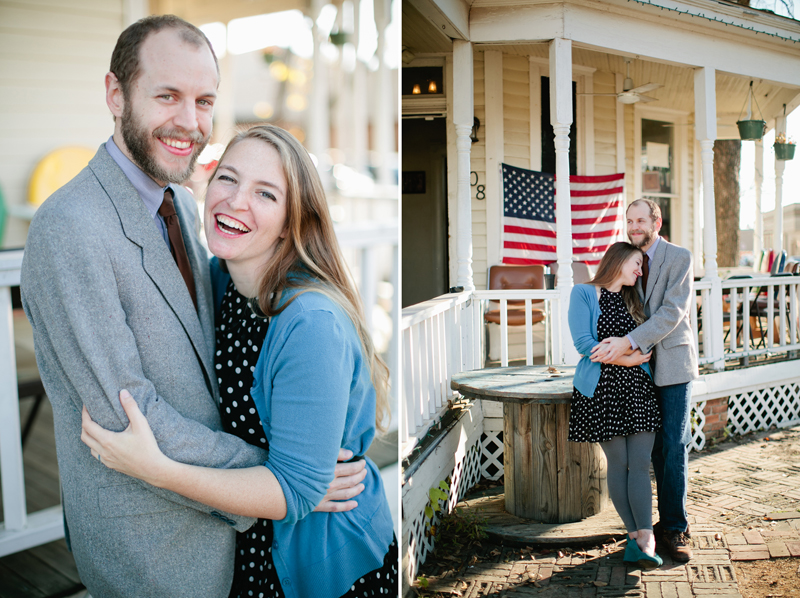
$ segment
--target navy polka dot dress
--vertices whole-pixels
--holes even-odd
[[[257,446],[268,448],[263,426],[250,394],[255,366],[267,333],[268,321],[256,306],[251,307],[247,298],[238,293],[231,280],[222,301],[221,312],[216,327],[216,368],[220,393],[219,409],[225,431]],[[272,557],[273,527],[271,519],[258,519],[257,523],[247,531],[237,534],[234,577],[230,598],[275,598],[284,596]],[[343,597],[397,596],[397,571],[398,553],[396,539],[389,548],[382,567],[361,577]]]
[[[603,442],[617,436],[625,436],[646,431],[656,431],[660,425],[660,416],[655,396],[654,384],[650,376],[639,366],[627,367],[610,364],[601,364],[601,375],[593,397],[586,397],[574,387],[569,424],[569,440],[577,442]],[[601,312],[597,325],[598,340],[611,337],[623,337],[635,328],[636,324],[626,307],[621,294],[602,289],[599,301]]]
[[[225,431],[241,438],[249,443],[267,449],[268,445],[260,419],[250,394],[255,366],[267,332],[268,320],[257,315],[250,306],[247,299],[238,292],[231,281],[222,300],[221,313],[216,326],[216,368],[220,392],[220,412]],[[283,598],[283,593],[273,562],[271,551],[273,532],[272,520],[259,519],[249,530],[237,534],[234,576],[230,597]]]

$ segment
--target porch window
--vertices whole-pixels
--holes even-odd
[[[402,96],[443,95],[444,91],[443,79],[444,81],[443,67],[431,66],[423,67],[407,67],[402,69]]]
[[[641,196],[655,201],[661,209],[663,222],[661,233],[666,239],[673,240],[671,225],[671,207],[672,199],[677,197],[674,164],[674,124],[670,122],[641,118]]]

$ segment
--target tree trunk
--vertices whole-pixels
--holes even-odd
[[[714,192],[716,212],[717,252],[718,266],[723,267],[734,267],[739,265],[739,236],[740,200],[739,175],[741,155],[741,140],[716,140],[714,146]]]

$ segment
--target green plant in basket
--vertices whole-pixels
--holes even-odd
[[[781,160],[789,160],[793,159],[795,150],[795,141],[787,137],[785,133],[781,132],[776,137],[775,143],[773,147],[776,155],[776,159]]]

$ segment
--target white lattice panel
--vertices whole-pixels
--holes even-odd
[[[742,394],[734,395],[729,398],[728,421],[734,434],[746,434],[750,432],[766,429],[772,426],[782,427],[800,420],[800,385],[796,383],[791,383],[786,385],[764,388]]]
[[[415,579],[420,566],[426,559],[429,553],[433,551],[433,541],[427,530],[426,519],[423,511],[415,514],[413,518],[410,522],[410,529],[408,550],[409,564],[407,571],[408,577],[406,581],[408,585],[412,585]],[[438,514],[434,514],[434,524],[438,523],[439,518]]]
[[[449,497],[446,505],[443,505],[443,512],[451,512],[457,504],[481,478],[481,450],[477,439],[474,444],[467,448],[463,459],[457,460],[453,470],[447,474],[446,478],[450,486]],[[434,550],[435,542],[429,533],[428,522],[425,517],[423,508],[420,512],[412,514],[404,513],[404,522],[411,514],[408,551],[409,561],[409,566],[407,570],[407,582],[410,586],[415,579],[420,566],[424,563],[429,553]],[[435,512],[431,524],[438,525],[442,511]],[[502,453],[502,440],[500,444]]]
[[[691,440],[689,444],[689,450],[701,451],[705,445],[705,435],[703,431],[706,420],[704,409],[706,405],[705,401],[695,404],[691,412],[690,419],[692,423],[691,430]]]
[[[491,480],[496,480],[503,475],[503,455],[504,447],[502,431],[497,432],[485,431],[481,437],[481,454],[480,465],[482,477]]]

